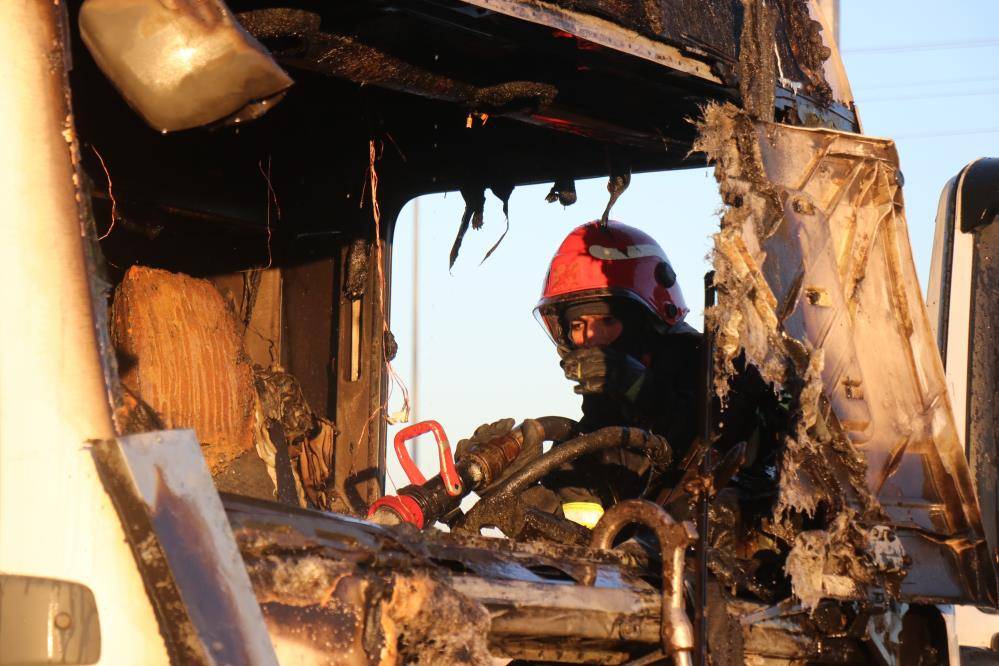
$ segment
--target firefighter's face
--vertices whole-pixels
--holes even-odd
[[[599,347],[608,346],[620,337],[623,331],[624,325],[622,321],[614,315],[606,314],[594,314],[590,315],[582,315],[570,321],[569,332],[570,341],[578,348]]]

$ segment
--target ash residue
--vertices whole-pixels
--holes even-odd
[[[879,525],[866,529],[860,526],[859,516],[849,508],[839,513],[828,529],[804,531],[797,536],[785,563],[785,570],[791,578],[794,593],[808,608],[814,608],[822,598],[855,598],[860,586],[873,583],[877,579],[896,592],[908,561],[900,541],[889,526]]]

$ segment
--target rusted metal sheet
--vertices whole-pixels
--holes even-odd
[[[220,500],[192,430],[147,432],[93,444],[93,451],[105,485],[117,508],[135,556],[140,562],[147,593],[157,607],[161,630],[168,638],[172,659],[183,664],[277,664],[253,591]]]
[[[984,539],[977,501],[954,424],[939,357],[936,352],[918,286],[906,229],[897,156],[891,141],[825,130],[808,130],[755,121],[730,105],[707,108],[698,145],[715,163],[726,211],[714,246],[720,305],[709,314],[718,334],[716,361],[719,394],[724,394],[733,359],[742,351],[766,378],[793,395],[796,411],[783,456],[774,529],[793,546],[787,565],[797,595],[812,604],[822,597],[860,598],[878,587],[903,600],[995,603],[996,573]],[[795,515],[826,516],[824,529],[801,532],[785,519]]]

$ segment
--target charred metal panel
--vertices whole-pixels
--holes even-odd
[[[389,238],[401,205],[393,196],[379,197],[379,213],[377,223],[368,205],[364,208],[354,232],[354,243],[341,245],[339,278],[335,292],[333,309],[338,335],[333,369],[336,395],[337,451],[335,474],[337,489],[354,513],[364,513],[367,507],[383,494],[385,461],[384,424],[389,416],[387,409],[387,318],[390,311],[391,257]],[[380,234],[381,250],[376,242],[376,228]],[[378,166],[372,163],[371,168],[377,173]]]
[[[976,496],[955,427],[941,365],[926,318],[909,247],[896,152],[889,141],[824,130],[809,130],[753,121],[733,107],[708,107],[698,146],[713,159],[727,209],[714,243],[720,305],[709,314],[718,333],[716,361],[719,394],[725,395],[734,357],[743,351],[767,379],[796,397],[795,421],[783,454],[776,524],[794,515],[826,516],[825,530],[801,532],[786,522],[783,537],[794,544],[787,564],[797,596],[813,604],[822,596],[857,598],[879,586],[905,600],[948,600],[994,604],[997,579],[982,528]]]
[[[810,126],[819,125],[851,130],[860,127],[852,107],[852,96],[832,35],[824,35],[820,10],[809,0],[783,0],[776,2],[752,0],[462,0],[468,4],[556,29],[598,46],[642,58],[671,69],[704,78],[706,67],[714,79],[740,91],[745,109],[758,109],[760,119],[772,120],[774,88],[784,91],[776,106],[785,123]]]
[[[280,510],[272,505],[233,496],[224,496],[224,503],[280,655],[288,643],[310,646],[331,663],[378,663],[377,656],[397,647],[400,658],[430,659],[450,655],[463,663],[462,654],[478,655],[485,644],[494,657],[594,663],[619,663],[654,651],[659,647],[662,594],[643,579],[650,566],[644,554],[563,546],[547,542],[519,543],[503,539],[415,531],[407,527],[388,528],[343,516],[300,510]],[[416,588],[415,608],[430,596],[440,604],[440,624],[435,628],[436,644],[423,644],[425,654],[415,655],[404,641],[394,643],[393,635],[409,626],[422,633],[420,612],[402,618],[400,600],[391,596],[393,588]],[[332,636],[339,646],[353,645],[354,651],[322,651],[323,642]],[[456,607],[469,614],[456,633],[458,623],[448,619]],[[283,573],[311,571],[302,585]],[[315,627],[329,627],[331,633],[321,633]],[[483,608],[489,616],[483,625]]]
[[[764,664],[768,666],[783,666],[787,664],[871,664],[870,657],[861,645],[857,634],[863,635],[866,629],[864,621],[859,622],[859,627],[849,627],[855,619],[844,614],[839,604],[826,604],[814,611],[790,599],[772,607],[730,596],[716,586],[709,587],[709,620],[708,641],[712,666],[743,666],[747,664]]]
[[[691,57],[682,53],[676,47],[644,36],[660,36],[664,28],[663,6],[658,2],[648,2],[641,0],[627,0],[615,2],[581,1],[546,2],[538,0],[463,0],[465,3],[548,26],[611,49],[625,52],[670,68],[716,82],[721,82],[702,55]],[[719,25],[734,25],[731,15],[727,15],[728,21]],[[727,0],[723,3],[703,3],[708,4],[725,4],[731,10],[732,1]]]
[[[283,269],[283,332],[282,364],[299,380],[306,402],[324,415],[329,415],[335,403],[330,388],[336,331],[331,320],[337,268],[334,259],[322,259]]]
[[[186,664],[277,664],[262,618],[224,512],[193,431],[177,430],[126,436],[114,441],[94,443],[94,454],[102,479],[118,510],[132,548],[142,570],[147,593],[156,605],[163,633],[168,639],[174,661]]]

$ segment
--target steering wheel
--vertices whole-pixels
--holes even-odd
[[[478,534],[483,527],[497,527],[509,538],[519,538],[526,528],[536,531],[537,535],[557,541],[585,545],[589,540],[589,530],[571,521],[530,508],[520,499],[523,492],[560,466],[584,456],[603,450],[622,447],[641,450],[658,463],[668,463],[671,450],[664,438],[641,429],[611,426],[567,440],[553,446],[549,452],[533,460],[492,486],[466,514],[458,518],[452,526],[454,532]]]

